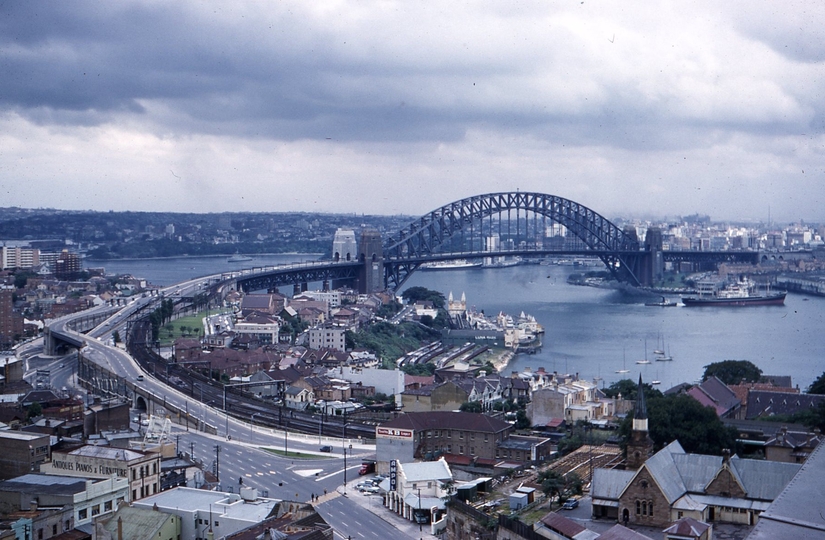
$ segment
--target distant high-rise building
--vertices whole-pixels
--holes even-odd
[[[0,285],[0,348],[7,349],[18,339],[23,335],[23,319],[21,315],[14,311],[14,303],[13,301],[14,287]]]
[[[40,264],[39,257],[39,250],[28,246],[2,246],[2,256],[0,256],[2,269],[31,268]]]
[[[357,255],[357,246],[355,234],[353,230],[338,228],[334,234],[332,252],[332,257],[334,261],[348,261],[355,260]]]
[[[79,276],[81,269],[81,260],[78,254],[69,252],[68,250],[63,250],[60,255],[60,256],[55,262],[55,274],[58,279],[69,280],[75,279]]]

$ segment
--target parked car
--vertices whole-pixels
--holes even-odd
[[[374,486],[369,486],[365,487],[362,491],[364,495],[376,494],[380,491],[378,487],[373,485]]]
[[[568,499],[562,506],[563,509],[567,510],[571,510],[577,508],[579,505],[579,501],[575,499]]]
[[[321,452],[331,453],[332,451],[332,447],[328,445],[324,445],[326,446],[322,446],[320,449]]]

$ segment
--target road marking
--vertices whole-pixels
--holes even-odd
[[[323,469],[306,469],[302,470],[294,470],[293,472],[303,477],[307,477],[312,476],[323,471]]]

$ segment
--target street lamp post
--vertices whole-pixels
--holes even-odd
[[[346,496],[347,478],[346,480],[347,468],[347,459],[346,442],[343,438],[342,443],[344,458],[343,481],[343,488],[344,492],[343,495]]]

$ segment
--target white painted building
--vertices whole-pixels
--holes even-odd
[[[404,372],[398,369],[390,370],[374,368],[363,368],[344,366],[331,369],[327,372],[327,376],[340,378],[348,381],[352,383],[360,383],[365,386],[374,386],[376,393],[381,393],[395,396],[397,406],[401,406],[401,394],[404,390]]]
[[[210,538],[222,538],[265,520],[279,501],[274,499],[259,497],[256,489],[242,487],[239,494],[179,487],[152,496],[134,503],[135,507],[149,509],[156,507],[163,512],[179,516],[182,524],[181,539],[203,540]]]
[[[345,345],[345,334],[347,329],[345,327],[328,325],[324,325],[309,329],[308,333],[309,339],[309,348],[314,349],[329,348],[338,350],[342,352],[346,350]]]
[[[387,491],[385,506],[407,519],[422,524],[435,522],[444,511],[446,498],[449,493],[449,486],[453,479],[449,466],[443,457],[436,461],[404,463],[396,462],[395,487],[393,491],[392,472],[390,477],[382,482],[381,487]]]

